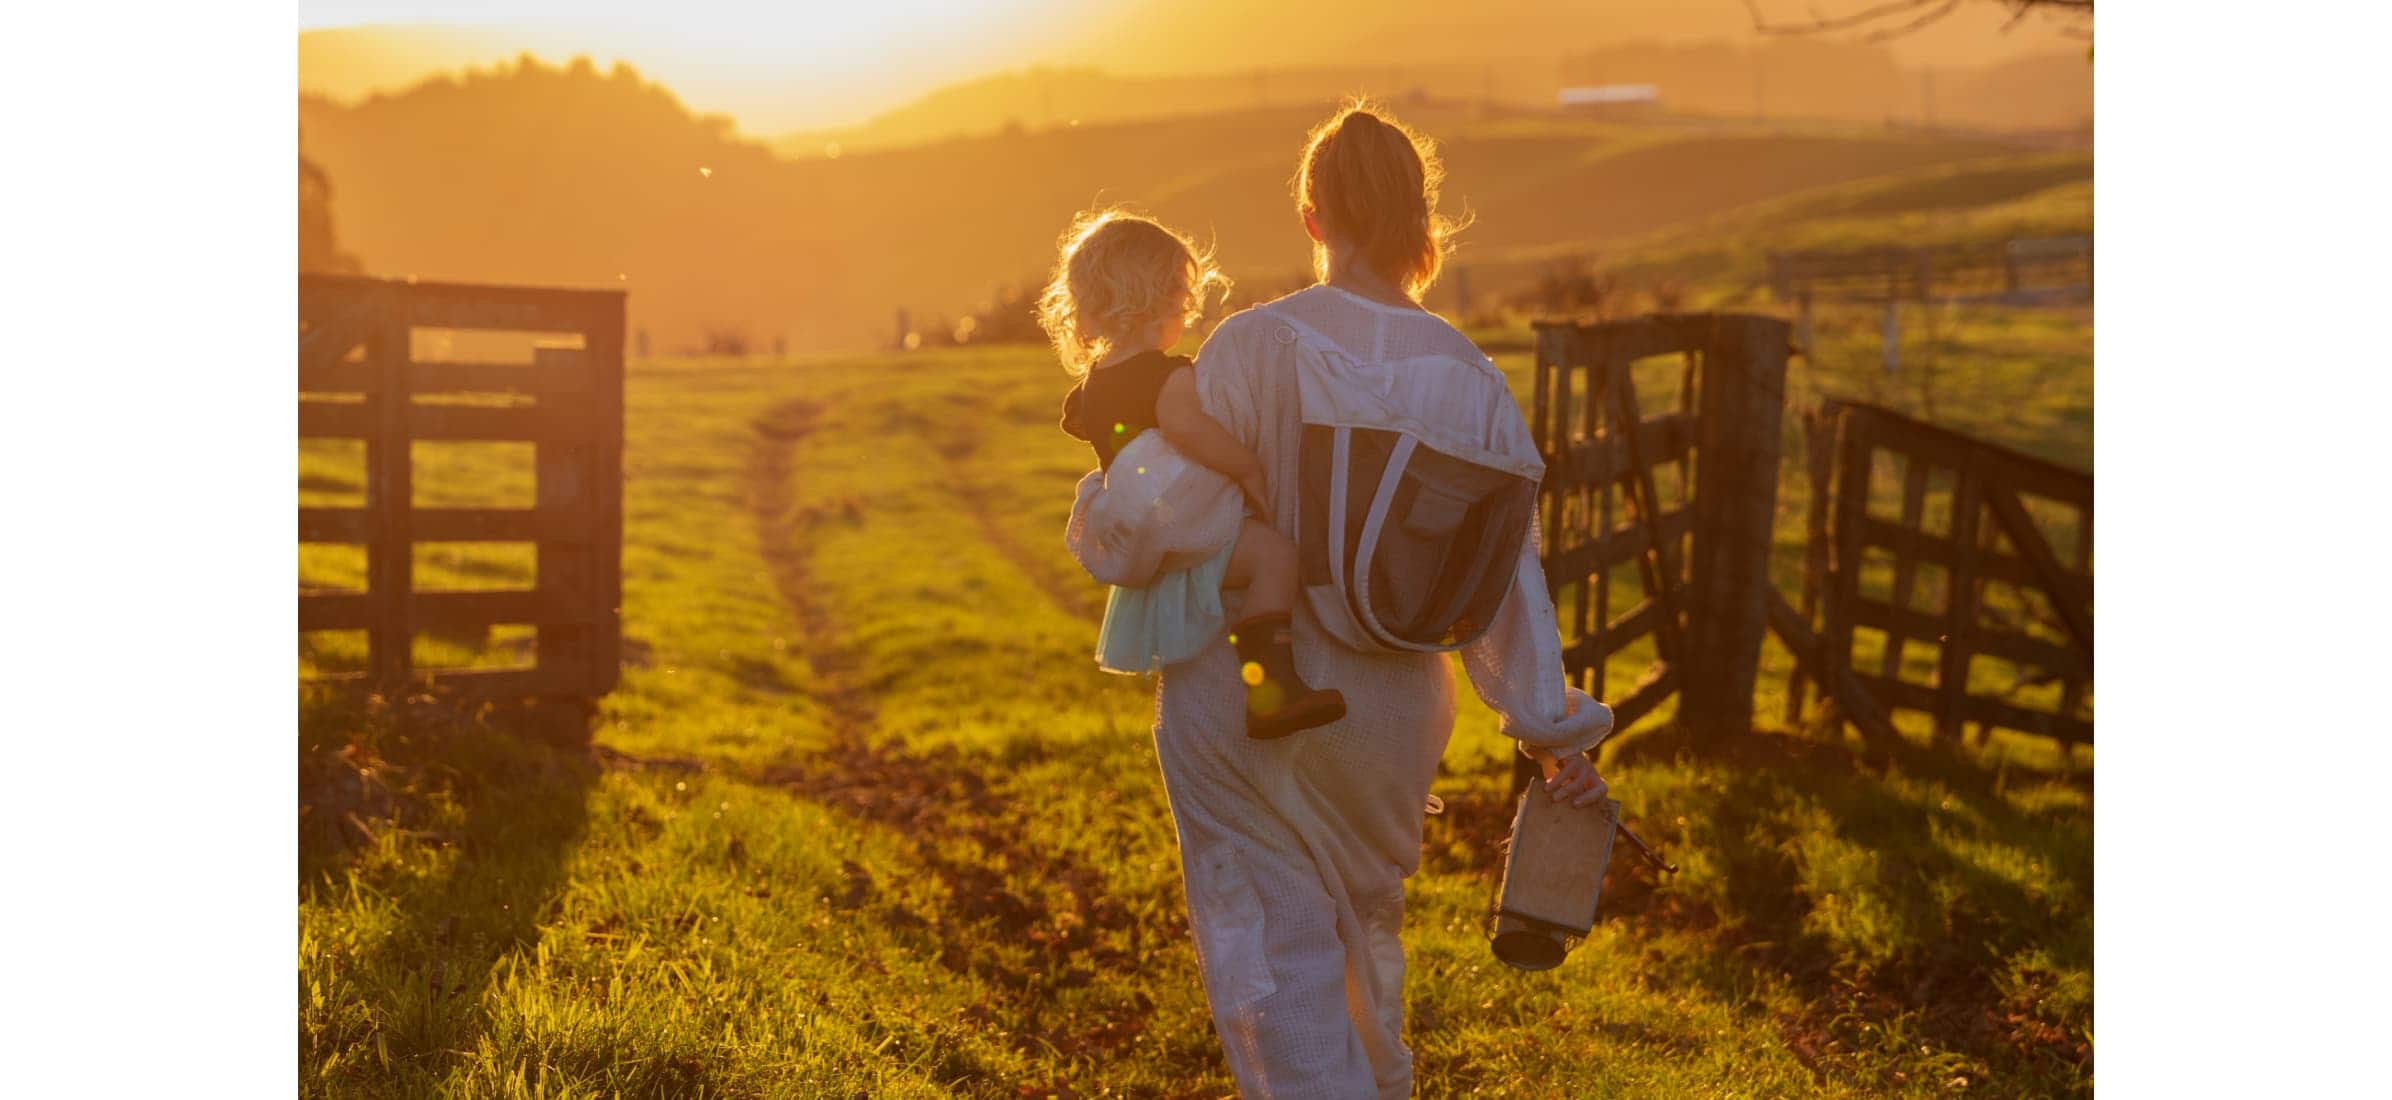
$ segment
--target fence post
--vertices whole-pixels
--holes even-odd
[[[1900,353],[1898,298],[1890,297],[1886,300],[1883,321],[1883,356],[1884,370],[1890,375],[1898,372]]]
[[[409,411],[412,400],[408,380],[412,331],[404,289],[384,285],[371,294],[374,318],[368,353],[372,381],[368,401],[375,422],[366,446],[369,593],[374,604],[374,624],[368,635],[370,678],[378,687],[396,691],[412,678],[412,461]]]
[[[622,630],[623,458],[625,435],[624,304],[619,300],[595,313],[585,334],[584,363],[589,375],[590,410],[603,429],[593,434],[584,467],[601,509],[591,528],[596,538],[587,568],[593,571],[599,623],[588,639],[592,675],[585,688],[593,698],[611,692],[618,683],[621,667]]]
[[[1700,741],[1743,735],[1751,729],[1761,645],[1767,629],[1770,559],[1781,443],[1784,377],[1790,346],[1790,328],[1783,320],[1755,317],[1715,317],[1704,353],[1693,528],[1693,597],[1681,685],[1680,719]]]
[[[1808,504],[1805,528],[1805,548],[1800,611],[1803,626],[1814,624],[1827,589],[1828,567],[1827,553],[1838,423],[1828,406],[1815,405],[1803,413]],[[1817,660],[1813,660],[1812,677],[1806,681],[1799,663],[1788,673],[1785,724],[1790,727],[1801,721],[1806,685],[1815,686],[1822,701],[1833,698],[1834,686]]]
[[[589,507],[594,487],[588,446],[580,441],[579,433],[560,434],[535,442],[535,508],[543,517],[554,517]],[[549,538],[536,542],[535,584],[556,606],[587,606],[598,571],[591,567],[595,548],[585,539]],[[581,668],[593,660],[592,628],[586,624],[543,623],[536,626],[537,657],[544,673],[552,677],[565,668]],[[544,346],[534,348],[534,372],[545,376],[588,375],[586,349]],[[591,417],[587,393],[577,393],[569,403],[553,387],[539,397],[541,415],[555,423]],[[566,535],[543,522],[543,534]]]

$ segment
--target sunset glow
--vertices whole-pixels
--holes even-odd
[[[664,5],[517,0],[481,4],[454,0],[305,0],[300,7],[302,90],[346,101],[402,89],[431,74],[506,63],[526,51],[554,64],[585,54],[603,68],[621,60],[675,90],[695,111],[728,114],[751,136],[851,126],[957,80],[1042,66],[1087,67],[1118,73],[1225,73],[1224,84],[1246,85],[1258,70],[1340,64],[1367,69],[1461,59],[1510,81],[1550,76],[1553,54],[1611,44],[1750,42],[1752,14],[1736,1],[1611,0],[1586,12],[1548,0],[1488,0],[1463,15],[1442,0],[1354,0],[1290,6],[1280,0],[1211,0],[1203,4],[1085,0],[894,0],[866,3],[747,4],[716,0]],[[2080,51],[2084,45],[2042,19],[2007,27],[2004,7],[1974,4],[1887,47],[1907,65],[1967,66],[2054,49]],[[1805,9],[1786,0],[1762,0],[1770,17],[1800,18]]]
[[[303,65],[302,84],[342,99],[398,85],[403,76],[499,63],[526,51],[555,62],[586,54],[603,67],[621,60],[676,89],[700,110],[730,113],[750,132],[764,133],[853,122],[922,88],[933,74],[990,70],[1017,63],[1086,14],[1089,0],[1057,0],[1008,6],[928,0],[889,0],[877,3],[764,5],[712,2],[666,5],[546,3],[404,3],[382,1],[302,3],[300,30],[370,29],[381,33],[352,47],[360,56],[353,64]]]

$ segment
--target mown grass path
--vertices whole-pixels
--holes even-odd
[[[1095,671],[1088,655],[1101,591],[1073,568],[1057,537],[1086,451],[1052,426],[1059,375],[1034,349],[1001,349],[772,365],[707,362],[641,364],[631,373],[625,544],[627,669],[590,751],[551,748],[430,703],[306,703],[301,731],[300,1081],[307,1095],[802,1096],[1228,1095],[1184,923],[1167,806],[1152,756],[1148,686]],[[1631,818],[1687,868],[1664,885],[1622,860],[1597,931],[1556,974],[1515,975],[1487,954],[1483,921],[1504,828],[1506,751],[1485,711],[1466,703],[1410,896],[1410,1025],[1423,1095],[2083,1094],[2090,1091],[2091,792],[2084,775],[1924,750],[1866,763],[1839,741],[1797,731],[1762,734],[1726,753],[1691,753],[1660,729],[1607,749],[1606,769]],[[303,453],[302,476],[330,492],[348,474]]]

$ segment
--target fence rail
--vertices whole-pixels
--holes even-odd
[[[1930,302],[1980,300],[2018,302],[2089,297],[2093,281],[2093,240],[2089,235],[2014,239],[1997,243],[1907,247],[1893,246],[1841,251],[1816,250],[1770,254],[1771,287],[1779,300],[1807,304],[1813,300],[1856,302]]]
[[[620,292],[392,281],[303,274],[299,283],[298,436],[364,441],[364,506],[302,508],[298,515],[299,541],[356,544],[366,548],[367,584],[364,592],[302,592],[297,603],[299,631],[364,630],[367,636],[366,672],[336,679],[380,688],[423,682],[487,698],[592,699],[613,689],[619,670],[624,295]],[[534,506],[530,508],[415,507],[413,444],[420,441],[513,441],[533,444]],[[535,587],[521,590],[420,591],[413,581],[413,546],[420,542],[517,542],[535,546]],[[417,631],[485,628],[503,623],[535,627],[535,663],[526,669],[418,670],[412,662]],[[556,342],[536,346],[531,363],[419,361],[412,350],[418,328],[579,337],[579,348]]]

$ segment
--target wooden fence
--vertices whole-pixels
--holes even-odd
[[[2093,240],[2089,235],[2014,239],[1998,243],[1905,247],[1888,246],[1844,251],[1805,251],[1770,254],[1770,284],[1777,299],[1795,305],[1795,343],[1806,355],[1813,346],[1814,302],[1870,303],[1883,307],[1883,358],[1888,373],[1899,370],[1902,303],[1985,303],[2020,306],[2090,301],[2093,289]]]
[[[1565,667],[1575,683],[1610,703],[1623,730],[1678,693],[1680,721],[1707,738],[1749,731],[1760,649],[1766,629],[1771,529],[1775,507],[1789,326],[1772,318],[1738,315],[1673,315],[1595,324],[1538,322],[1531,426],[1548,467],[1540,491],[1545,572],[1565,638]],[[1650,637],[1657,655],[1630,690],[1613,698],[1603,691],[1610,664],[1626,647]],[[1612,573],[1633,563],[1635,575],[1615,583]],[[1655,408],[1648,401],[1664,392],[1669,405]],[[1639,393],[1639,364],[1648,384]]]
[[[1939,739],[1950,739],[1972,722],[1980,729],[2005,728],[2090,744],[2093,657],[2092,476],[1876,407],[1828,400],[1809,419],[1809,548],[1799,611],[1771,593],[1770,620],[1798,661],[1788,689],[1788,723],[1799,720],[1806,685],[1819,685],[1843,715],[1872,736],[1891,737],[1890,711],[1907,709],[1931,716]],[[1854,653],[1862,630],[1883,639],[1872,664]],[[1908,661],[1913,645],[1928,651],[1932,660]]]
[[[299,541],[364,545],[368,580],[364,592],[301,593],[298,606],[299,631],[363,630],[367,637],[366,671],[343,679],[380,689],[423,682],[485,699],[588,700],[612,690],[619,670],[624,295],[619,292],[421,283],[303,274],[299,287],[299,437],[364,440],[364,507],[299,509]],[[417,441],[511,441],[532,443],[536,485],[531,509],[416,507],[412,452]],[[527,590],[418,590],[411,575],[416,542],[513,542],[535,546],[535,584]],[[527,668],[422,672],[412,666],[416,632],[473,630],[500,624],[535,626],[535,663]],[[412,351],[418,329],[544,334],[551,340],[527,363],[422,361]]]
[[[1840,251],[1813,250],[1770,254],[1770,285],[1779,300],[1807,305],[1810,301],[1879,302],[2005,301],[2017,303],[2090,296],[2093,279],[2093,241],[2090,235],[2017,239],[1996,243],[1906,247],[1892,246]]]

